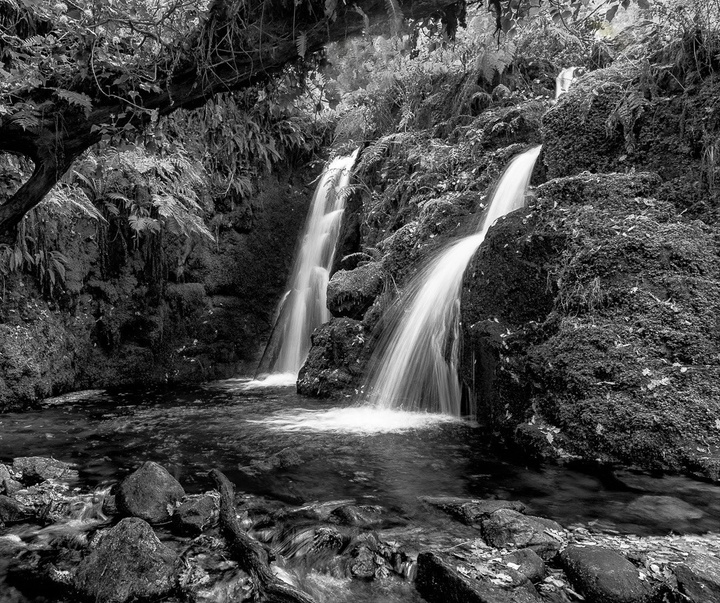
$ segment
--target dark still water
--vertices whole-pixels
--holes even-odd
[[[679,477],[656,478],[627,472],[608,478],[556,467],[530,468],[491,456],[481,431],[468,423],[438,416],[360,408],[302,398],[290,388],[248,389],[246,381],[232,380],[177,391],[113,394],[93,391],[52,400],[39,412],[0,414],[0,463],[18,456],[50,456],[73,464],[79,469],[81,485],[93,487],[114,483],[148,459],[163,465],[192,493],[212,487],[206,473],[214,467],[224,471],[240,491],[270,496],[291,504],[346,499],[385,506],[412,520],[428,513],[418,496],[451,496],[510,499],[525,502],[530,513],[553,518],[565,526],[580,522],[629,533],[650,534],[720,531],[720,487]],[[647,507],[647,496],[673,496],[678,500],[656,499]]]

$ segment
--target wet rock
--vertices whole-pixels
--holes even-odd
[[[26,520],[32,515],[26,507],[15,500],[4,495],[0,495],[0,524],[7,523],[18,523]]]
[[[185,495],[184,489],[170,474],[166,469],[156,463],[147,461],[137,470],[124,479],[120,485],[116,494],[116,502],[118,510],[121,514],[138,517],[152,523],[161,523],[169,520],[176,505]]]
[[[714,601],[720,601],[720,560],[709,555],[691,553],[682,565],[681,563],[673,569],[677,579],[680,592],[687,596],[694,603],[702,603]]]
[[[218,513],[218,506],[215,498],[206,494],[207,495],[192,496],[187,498],[175,511],[173,515],[173,526],[174,530],[181,534],[190,535],[198,535],[217,521]]]
[[[455,517],[467,525],[479,524],[481,520],[486,518],[496,511],[502,509],[510,509],[522,513],[525,509],[525,505],[518,501],[494,500],[483,500],[452,497],[421,497],[422,501],[436,507],[441,510]]]
[[[347,505],[338,507],[331,512],[329,520],[347,526],[351,526],[365,528],[377,527],[385,522],[384,509],[378,506],[362,505]]]
[[[527,581],[519,586],[500,586],[505,581],[501,578],[496,578],[497,583],[493,583],[492,579],[482,575],[475,577],[457,571],[455,567],[434,553],[426,552],[418,556],[417,567],[416,588],[423,598],[431,603],[541,603],[540,598],[532,585]]]
[[[550,560],[555,556],[561,547],[564,530],[558,523],[548,519],[532,516],[527,516],[510,509],[501,509],[491,514],[488,518],[482,521],[481,528],[483,538],[488,544],[497,548],[512,546],[532,549],[544,560]]]
[[[72,468],[70,464],[51,458],[41,457],[36,456],[34,457],[19,457],[14,459],[13,464],[13,470],[23,475],[22,480],[26,483],[32,484],[51,479],[60,480],[69,480],[78,478],[78,472]]]
[[[648,603],[652,600],[653,592],[647,582],[641,580],[637,568],[623,556],[609,549],[594,546],[582,547],[573,545],[566,548],[561,554],[562,564],[569,579],[575,589],[584,596],[589,603]]]
[[[14,478],[8,469],[4,464],[0,464],[0,493],[4,493],[8,496],[12,496],[23,487],[21,483],[14,479]]]
[[[339,270],[333,275],[328,284],[327,295],[327,306],[333,315],[339,317],[348,317],[353,319],[360,320],[382,290],[383,284],[383,275],[380,263],[376,262],[369,262],[359,266],[352,270]]]
[[[149,524],[138,518],[125,518],[114,527],[105,531],[97,547],[79,564],[75,580],[75,587],[82,596],[105,603],[124,603],[137,599],[159,598],[171,591],[175,584],[174,576],[177,555],[160,542]]]
[[[333,318],[327,323],[316,329],[311,337],[312,345],[307,359],[299,373],[297,385],[297,392],[304,395],[319,397],[327,397],[353,387],[360,377],[360,358],[365,342],[365,330],[360,322],[346,318]]]
[[[503,563],[526,577],[533,583],[539,582],[545,577],[546,571],[546,567],[542,558],[532,549],[527,548],[517,550],[510,554],[503,557]]]
[[[702,518],[706,514],[691,504],[672,496],[659,496],[645,495],[638,498],[627,505],[624,511],[624,515],[629,516],[635,521],[642,523],[651,523],[662,522],[671,524],[675,522],[686,522]]]
[[[375,552],[366,544],[360,544],[352,553],[352,560],[350,564],[350,569],[351,575],[355,578],[366,580],[373,580],[377,567],[375,560]]]
[[[265,473],[281,469],[297,466],[303,463],[302,458],[295,448],[285,448],[280,451],[265,458],[251,461],[249,469],[251,473]]]
[[[118,514],[117,502],[115,493],[112,492],[105,495],[102,504],[102,512],[110,516]]]

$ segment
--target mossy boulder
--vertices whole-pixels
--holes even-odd
[[[359,266],[352,270],[340,270],[333,275],[328,284],[327,295],[327,306],[333,315],[339,317],[345,316],[355,319],[361,319],[367,310],[372,304],[377,296],[381,293],[383,285],[383,272],[380,264],[376,262],[369,262]]]
[[[299,373],[297,387],[298,393],[318,397],[328,397],[355,386],[360,378],[361,357],[364,350],[366,334],[361,322],[347,318],[334,318],[315,330],[311,337],[312,345],[308,357]]]
[[[718,314],[720,310],[720,266],[716,233],[703,223],[679,219],[671,205],[650,196],[660,183],[655,174],[586,174],[554,180],[537,188],[538,200],[528,210],[516,212],[492,229],[465,281],[463,316],[467,337],[466,358],[476,360],[474,367],[466,360],[466,381],[475,380],[481,414],[510,441],[540,455],[633,465],[645,468],[691,472],[718,479],[720,471],[720,449],[715,445],[720,394],[717,378],[720,373]]]

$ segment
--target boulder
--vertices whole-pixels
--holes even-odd
[[[327,291],[327,306],[333,315],[339,317],[348,317],[357,320],[361,320],[367,310],[381,292],[383,287],[383,272],[379,262],[369,262],[359,266],[352,270],[338,270],[329,281]]]
[[[716,557],[704,554],[691,553],[683,564],[676,566],[674,570],[680,592],[684,594],[694,603],[703,603],[713,601],[720,601],[720,560]]]
[[[641,580],[638,570],[627,558],[609,549],[595,546],[584,547],[573,545],[566,548],[561,554],[562,565],[574,589],[584,596],[588,603],[649,603],[653,597],[653,590],[646,581]]]
[[[661,523],[672,525],[690,522],[700,519],[706,515],[703,511],[691,504],[672,496],[643,495],[631,502],[625,507],[623,515],[627,516],[639,523],[650,523],[654,524]]]
[[[533,549],[542,559],[547,561],[553,558],[561,547],[564,530],[557,522],[544,518],[524,515],[511,509],[500,509],[493,513],[481,523],[482,536],[486,543],[493,547],[500,548],[510,546]]]
[[[193,536],[198,535],[217,521],[218,515],[218,507],[215,498],[209,495],[189,496],[175,511],[172,518],[174,530],[181,534],[189,535]]]
[[[34,456],[32,457],[19,457],[14,459],[13,464],[13,470],[22,474],[24,482],[34,484],[50,479],[61,480],[68,480],[78,478],[78,472],[72,468],[70,464],[51,458]]]
[[[720,458],[706,446],[717,436],[713,417],[720,412],[720,360],[716,354],[720,338],[715,319],[720,311],[720,261],[713,228],[697,221],[678,218],[669,202],[657,200],[658,174],[637,172],[624,174],[584,174],[552,180],[536,188],[538,198],[526,210],[513,213],[494,225],[465,274],[461,312],[464,331],[464,381],[476,385],[479,415],[487,419],[494,433],[535,456],[629,465],[675,472],[692,472],[715,480],[720,473]]]
[[[22,484],[13,478],[12,474],[4,464],[0,464],[0,492],[5,494],[11,496],[22,488]]]
[[[525,505],[518,501],[496,500],[483,500],[454,497],[420,497],[422,501],[435,507],[453,516],[462,522],[468,525],[474,525],[480,523],[481,520],[486,518],[499,509],[510,509],[522,513],[525,509]]]
[[[312,345],[307,359],[299,372],[297,390],[300,394],[317,397],[328,397],[355,386],[360,377],[360,359],[365,343],[365,330],[360,322],[347,318],[333,318],[327,323],[316,329],[311,337]]]
[[[184,489],[170,474],[166,469],[156,463],[148,461],[122,481],[116,494],[116,502],[118,511],[123,515],[138,517],[152,523],[161,523],[170,520],[174,507],[185,495]]]
[[[532,549],[527,548],[517,550],[502,558],[503,563],[523,575],[534,584],[544,579],[546,572],[546,567],[542,558]]]
[[[349,504],[335,508],[330,514],[329,521],[337,523],[341,525],[365,528],[371,528],[379,526],[385,522],[384,509],[378,506]]]
[[[0,525],[7,523],[15,523],[25,521],[32,515],[26,507],[15,500],[4,495],[0,495]]]
[[[176,554],[160,542],[150,525],[138,518],[125,518],[114,527],[105,531],[97,547],[79,564],[75,578],[74,585],[79,594],[91,600],[106,603],[125,603],[136,600],[158,599],[169,593],[175,585]]]
[[[476,577],[458,571],[454,565],[444,560],[440,555],[430,552],[425,552],[418,556],[417,567],[416,588],[423,598],[430,603],[538,603],[542,602],[533,585],[526,581],[520,585],[509,584],[505,586],[495,583],[485,575],[481,574]],[[500,578],[496,582],[503,582]]]

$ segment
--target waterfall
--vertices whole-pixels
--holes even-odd
[[[498,218],[523,206],[525,192],[541,147],[537,146],[513,158],[497,185],[477,233],[448,246],[422,268],[411,280],[402,296],[391,307],[383,324],[391,325],[383,334],[370,361],[369,371],[364,388],[366,398],[378,408],[428,411],[461,416],[461,390],[457,370],[460,340],[460,299],[463,274],[467,265],[484,239],[488,230]]]
[[[310,336],[314,329],[330,319],[330,314],[326,306],[327,286],[342,222],[345,205],[346,195],[343,190],[349,183],[351,169],[355,161],[358,150],[351,155],[334,159],[324,171],[316,188],[286,292],[283,296],[276,312],[273,329],[257,371],[258,376],[276,375],[281,377],[271,381],[294,383],[311,346]]]
[[[557,101],[558,98],[569,90],[572,83],[575,79],[575,71],[579,68],[575,67],[569,67],[560,71],[556,79],[556,87],[555,100]]]

